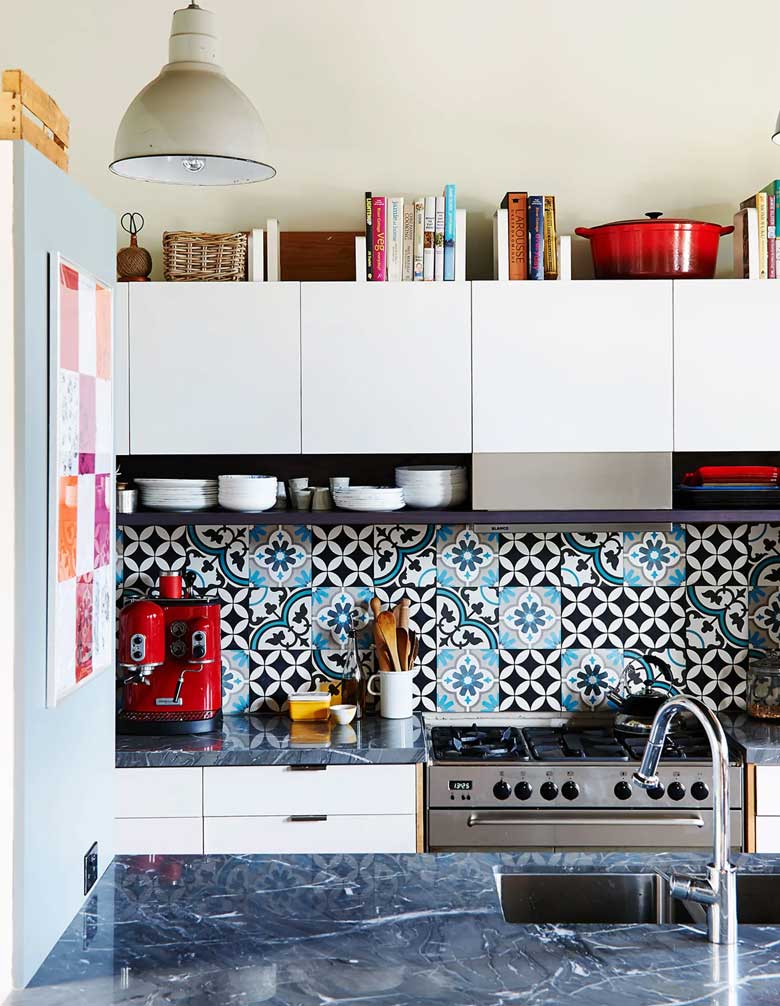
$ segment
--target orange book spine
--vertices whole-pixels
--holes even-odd
[[[523,192],[514,192],[506,194],[500,206],[508,210],[508,222],[509,280],[527,280],[527,265],[528,261],[527,250],[527,194]]]

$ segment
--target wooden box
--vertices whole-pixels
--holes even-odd
[[[5,70],[2,75],[2,89],[0,93],[0,139],[26,140],[64,171],[68,172],[69,121],[52,98],[21,70]]]

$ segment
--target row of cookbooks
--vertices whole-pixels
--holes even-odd
[[[367,191],[365,195],[365,237],[356,237],[356,278],[371,281],[451,281],[465,279],[466,211],[456,209],[456,185],[446,184],[442,196],[428,196],[409,199],[399,196],[377,196]]]
[[[555,197],[551,195],[529,195],[525,190],[506,193],[494,216],[494,278],[500,280],[551,280],[571,278],[571,260],[570,237],[558,235]]]
[[[761,279],[780,279],[780,180],[774,180],[758,192],[740,203],[740,209],[734,216],[733,258],[734,262],[734,273],[737,278]]]

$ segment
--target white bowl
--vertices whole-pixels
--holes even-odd
[[[344,704],[330,705],[330,715],[339,725],[344,726],[350,724],[355,717],[357,709],[356,705]]]

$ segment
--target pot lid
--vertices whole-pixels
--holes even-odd
[[[645,226],[656,225],[661,225],[697,227],[712,227],[720,229],[720,224],[684,218],[662,218],[663,214],[659,211],[651,211],[646,213],[644,217],[640,218],[621,220],[594,226],[589,230],[598,230],[613,227],[621,227],[637,225]]]

